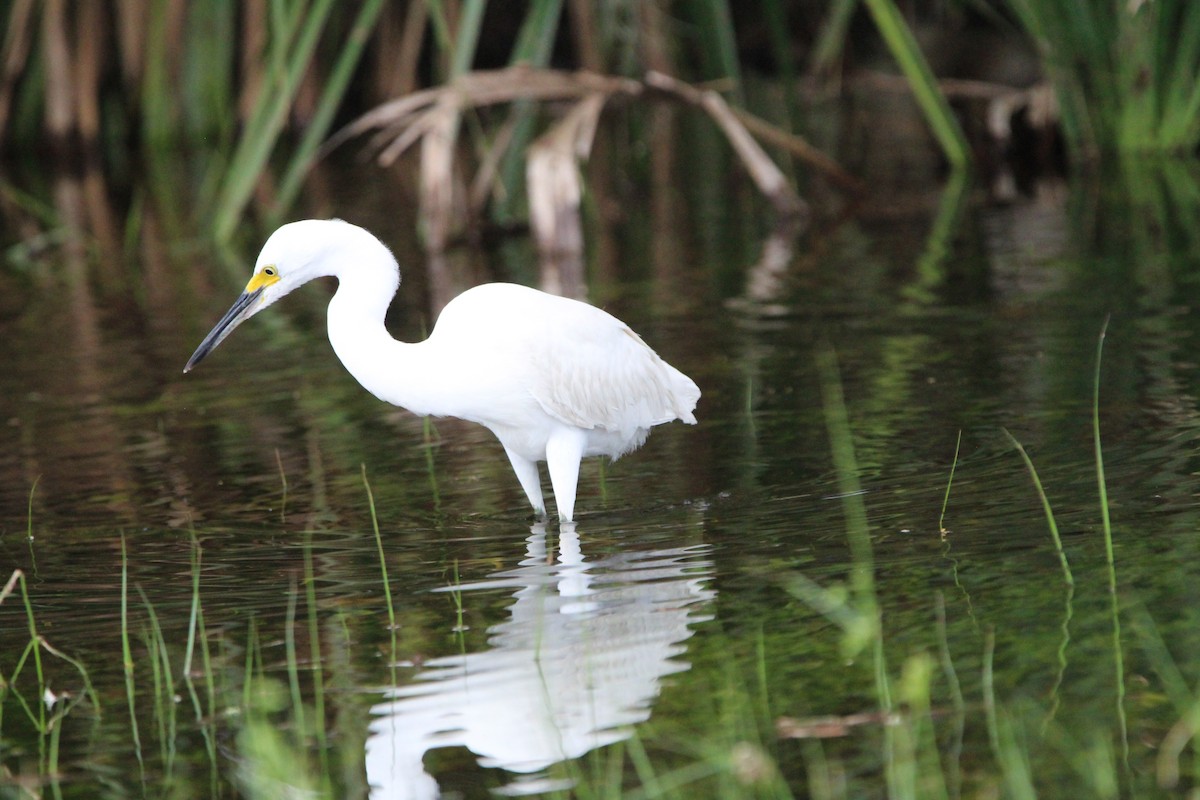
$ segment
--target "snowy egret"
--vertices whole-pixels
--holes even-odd
[[[383,318],[400,284],[399,266],[389,249],[368,231],[340,220],[306,220],[283,225],[266,241],[245,290],[198,347],[183,370],[189,372],[242,322],[313,278],[333,276],[340,282],[328,308],[328,336],[338,358],[357,381],[378,398],[420,415],[451,416],[482,424],[497,436],[527,497],[538,515],[546,514],[537,462],[546,461],[560,519],[572,521],[581,458],[602,454],[614,459],[642,445],[651,427],[678,419],[692,425],[700,391],[694,382],[661,358],[620,320],[589,304],[513,284],[493,283],[470,288],[446,305],[427,340],[417,343],[398,342],[386,330]]]

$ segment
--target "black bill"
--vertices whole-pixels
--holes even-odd
[[[251,292],[243,292],[228,311],[207,335],[190,358],[182,371],[186,374],[213,350],[243,321],[251,315],[255,302],[263,292],[261,287]]]

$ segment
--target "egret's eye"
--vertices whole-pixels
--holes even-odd
[[[263,269],[263,274],[269,277],[276,277],[277,271],[274,266],[268,266]]]

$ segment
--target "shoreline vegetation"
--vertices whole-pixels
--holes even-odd
[[[1050,153],[1062,145],[1071,162],[1086,162],[1111,153],[1195,154],[1200,139],[1200,7],[1183,0],[1134,3],[1112,0],[1080,7],[1069,0],[955,4],[941,12],[901,11],[895,0],[731,4],[728,0],[602,4],[581,0],[531,0],[516,7],[477,0],[339,4],[327,0],[227,3],[157,0],[148,4],[14,0],[0,18],[0,141],[9,153],[48,145],[59,154],[91,153],[107,166],[128,161],[130,148],[151,158],[178,146],[211,150],[193,226],[224,243],[252,204],[269,228],[292,208],[314,162],[333,145],[375,130],[367,147],[389,162],[409,148],[420,151],[420,191],[426,249],[436,254],[471,220],[528,218],[543,255],[579,251],[580,167],[588,158],[598,116],[615,96],[627,104],[677,101],[707,113],[785,225],[804,210],[794,176],[800,170],[821,176],[850,200],[864,191],[862,181],[807,141],[798,125],[814,97],[858,88],[911,92],[947,165],[956,170],[1014,150],[1017,127],[1034,135],[1032,149]],[[936,74],[946,39],[979,31],[998,35],[1005,49],[1034,53],[1039,79],[1022,85]],[[769,121],[747,107],[746,78],[752,72],[772,76],[785,90],[784,116]],[[464,159],[475,164],[469,181],[458,172]],[[872,62],[896,71],[892,78],[872,67]]]

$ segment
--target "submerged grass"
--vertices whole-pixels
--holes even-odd
[[[1019,800],[1031,800],[1038,796],[1033,784],[1028,755],[1019,738],[1013,721],[1005,711],[997,706],[994,682],[994,657],[995,641],[994,632],[989,631],[985,638],[982,678],[982,692],[988,737],[994,758],[1000,768],[1007,796]]]
[[[295,638],[296,620],[298,593],[294,578],[289,587],[285,621],[285,653],[289,691],[296,725],[299,730],[307,730],[306,714],[299,674],[300,670]]]
[[[308,746],[311,730],[306,723],[305,707],[296,687],[299,668],[294,647],[289,647],[286,657],[289,689],[267,674],[264,666],[261,635],[257,620],[252,618],[247,632],[240,712],[237,722],[236,741],[239,758],[234,776],[243,795],[252,798],[294,797],[317,798],[333,798],[333,780],[327,760],[321,759],[319,768],[314,767]],[[299,594],[294,581],[289,596],[290,629],[295,623],[294,616]]]

